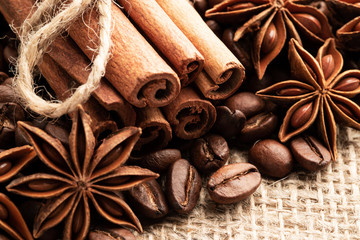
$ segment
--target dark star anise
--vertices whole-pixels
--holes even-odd
[[[0,192],[0,228],[6,236],[17,240],[28,239],[32,239],[32,236],[21,214],[14,203],[4,194]],[[2,151],[0,154],[0,182],[4,182],[10,179],[15,175],[33,159],[35,158],[36,154],[33,147],[27,145],[25,146],[17,147]]]
[[[141,129],[134,127],[126,127],[106,139],[95,149],[95,138],[90,127],[90,118],[80,106],[73,116],[73,123],[69,139],[70,154],[59,141],[38,128],[22,122],[18,123],[19,127],[23,130],[32,144],[38,156],[52,171],[51,173],[38,173],[13,180],[7,187],[8,191],[33,198],[43,198],[48,199],[37,215],[34,224],[33,234],[35,238],[41,236],[44,231],[56,225],[66,218],[63,239],[84,239],[88,232],[90,224],[90,202],[101,216],[113,223],[129,227],[142,231],[141,223],[130,208],[120,196],[119,191],[127,190],[145,181],[156,178],[158,174],[139,167],[123,165],[128,158],[133,147],[141,134]]]
[[[336,49],[334,39],[328,39],[319,50],[316,59],[303,48],[295,39],[291,39],[289,45],[289,58],[292,74],[296,80],[289,80],[277,83],[265,89],[258,91],[257,95],[279,102],[284,102],[294,104],[288,109],[279,132],[279,139],[284,142],[308,129],[316,122],[323,140],[329,149],[334,160],[337,154],[336,145],[336,124],[335,119],[350,126],[360,130],[360,107],[350,99],[354,97],[360,93],[360,70],[350,70],[340,73],[343,66],[343,60],[342,56]]]
[[[10,239],[22,240],[24,239],[29,240],[33,239],[31,234],[20,212],[14,203],[4,194],[0,192],[0,229],[5,232],[0,232],[0,236],[3,235],[8,237],[4,239]]]
[[[312,6],[297,4],[300,1],[280,0],[225,0],[206,11],[205,16],[221,23],[230,24],[239,24],[234,36],[234,41],[236,42],[249,32],[255,33],[254,40],[254,44],[251,54],[254,67],[259,79],[262,79],[267,67],[281,51],[285,43],[287,36],[294,38],[301,44],[301,39],[306,39],[320,44],[324,42],[327,38],[332,37],[330,26],[325,15],[316,8]]]

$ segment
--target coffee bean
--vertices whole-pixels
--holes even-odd
[[[170,165],[177,160],[181,158],[181,152],[177,149],[172,149],[168,148],[170,149],[164,149],[153,152],[146,155],[142,157],[139,161],[139,165],[145,168],[147,168],[155,172],[159,173],[164,171],[167,170]]]
[[[64,127],[60,125],[54,123],[48,122],[50,123],[47,123],[44,129],[49,135],[57,139],[65,146],[69,146],[69,130]]]
[[[261,140],[256,142],[250,149],[249,154],[249,161],[257,167],[260,173],[272,177],[279,178],[283,177],[287,175],[291,172],[293,165],[293,159],[292,155],[290,151],[286,146],[279,142],[275,140],[271,139]]]
[[[257,169],[254,165],[247,163],[234,163],[222,167],[215,172],[210,178],[207,185],[207,188],[210,196],[215,202],[223,204],[229,204],[234,203],[246,198],[252,194],[257,189],[261,182],[261,176]]]
[[[245,115],[240,111],[238,110],[232,111],[226,106],[218,106],[216,107],[217,117],[215,123],[213,126],[212,131],[223,136],[224,138],[228,139],[233,137],[240,133],[240,132],[244,126],[246,119]]]
[[[214,33],[218,38],[221,38],[223,30],[219,23],[214,20],[207,20],[206,23],[208,26]]]
[[[129,196],[133,204],[135,209],[146,217],[151,218],[160,218],[165,216],[168,212],[168,207],[165,198],[165,196],[159,184],[156,180],[150,180],[150,181],[140,184],[130,190],[129,191]]]
[[[203,17],[205,13],[206,9],[207,11],[208,5],[207,0],[194,0],[194,7],[199,14]]]
[[[277,116],[270,112],[267,113],[265,112],[256,115],[246,121],[244,128],[242,129],[240,133],[237,137],[237,139],[240,143],[244,143],[248,144],[253,143],[258,140],[270,137],[275,131],[277,127],[278,120]]]
[[[253,67],[251,59],[251,57],[248,50],[249,48],[245,42],[247,41],[242,39],[241,39],[237,42],[233,41],[234,35],[234,31],[232,28],[228,28],[223,31],[223,33],[221,39],[223,42],[229,49],[241,62],[245,67],[247,69],[252,69]]]
[[[229,98],[225,101],[225,105],[232,111],[238,110],[242,112],[246,117],[248,119],[253,116],[263,111],[265,107],[265,103],[263,99],[253,93],[249,92],[241,92],[236,94],[235,94]]]
[[[126,229],[122,228],[104,228],[100,229],[97,229],[90,231],[88,238],[88,240],[134,240],[136,239],[132,232]]]
[[[180,159],[173,163],[170,167],[167,174],[166,181],[166,194],[169,204],[176,212],[181,213],[187,213],[191,211],[196,205],[198,201],[200,193],[201,187],[201,178],[197,171],[188,161],[184,159]]]
[[[196,168],[201,171],[206,173],[215,171],[224,165],[228,159],[230,155],[229,147],[225,139],[219,135],[211,134],[201,138],[197,139],[194,143],[190,153],[191,160]]]
[[[290,142],[290,148],[293,155],[295,159],[299,162],[301,166],[310,171],[316,171],[328,165],[331,161],[331,155],[327,148],[318,140],[312,136],[301,136],[303,137],[298,137],[294,139]]]

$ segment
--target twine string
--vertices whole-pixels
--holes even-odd
[[[95,0],[95,6],[98,11],[99,17],[99,45],[96,51],[97,55],[93,61],[92,67],[86,83],[78,87],[72,95],[64,101],[54,100],[48,101],[35,94],[34,82],[32,74],[35,67],[39,62],[49,46],[73,21],[87,10],[94,4],[94,0],[74,0],[62,8],[56,15],[44,22],[42,20],[43,16],[54,9],[54,5],[58,3],[58,0],[45,0],[38,5],[37,10],[24,23],[21,27],[19,33],[20,42],[19,51],[19,55],[16,68],[16,75],[13,84],[15,90],[20,98],[21,103],[27,108],[41,115],[51,118],[56,118],[75,110],[77,105],[86,102],[89,98],[91,94],[100,84],[100,80],[104,76],[106,65],[110,56],[111,34],[111,0]]]

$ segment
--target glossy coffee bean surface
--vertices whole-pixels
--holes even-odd
[[[173,163],[170,167],[167,174],[166,179],[166,194],[169,205],[178,213],[187,213],[191,211],[196,205],[198,201],[200,195],[201,185],[201,178],[195,167],[191,165],[188,161],[184,159],[180,159]]]
[[[249,152],[249,162],[253,164],[257,167],[261,174],[272,177],[276,178],[280,178],[284,177],[290,173],[293,167],[294,160],[292,155],[290,149],[283,144],[276,140],[270,139],[258,140],[250,149]]]
[[[235,163],[224,166],[216,171],[209,179],[207,186],[208,191],[210,196],[215,202],[223,204],[229,204],[237,202],[248,197],[257,189],[261,182],[261,176],[259,172],[255,166],[251,164],[247,163]]]

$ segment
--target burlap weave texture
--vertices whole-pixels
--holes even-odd
[[[327,168],[315,173],[311,173],[299,170],[280,180],[263,179],[262,184],[251,197],[236,204],[226,205],[215,204],[210,198],[204,187],[202,191],[199,203],[190,215],[183,216],[172,214],[162,221],[146,227],[143,234],[137,234],[137,239],[149,240],[164,239],[202,239],[227,240],[260,239],[286,239],[313,240],[321,239],[325,240],[332,239],[360,239],[360,132],[350,128],[340,127],[338,131],[338,156],[337,161],[331,164]],[[247,152],[233,149],[230,162],[241,162],[247,160]],[[203,186],[207,186],[204,181]]]

